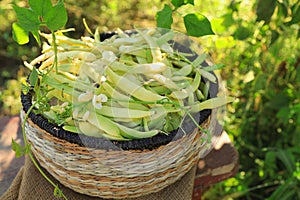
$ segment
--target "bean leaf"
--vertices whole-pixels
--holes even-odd
[[[222,64],[214,64],[216,65],[205,67],[202,68],[207,71],[212,71],[220,69],[224,67],[226,65]]]
[[[184,16],[184,22],[188,35],[192,36],[199,37],[207,35],[214,35],[214,33],[212,29],[210,21],[204,16],[198,13],[192,13]]]
[[[29,77],[30,85],[34,87],[36,86],[38,79],[38,72],[36,68],[34,66],[32,69],[32,72],[31,72]]]
[[[62,192],[58,186],[59,185],[56,185],[53,192],[53,195],[58,198],[62,198],[63,197],[63,193]]]
[[[181,6],[184,4],[184,0],[172,0],[171,2],[175,7],[176,8],[180,7]]]
[[[24,155],[29,153],[30,151],[30,147],[31,147],[30,145],[22,146],[19,144],[13,139],[12,140],[12,150],[14,150],[16,154],[17,159],[18,158]]]
[[[189,4],[194,5],[194,0],[185,0],[186,4]]]
[[[39,31],[33,31],[31,32],[33,36],[39,45],[41,46],[41,42],[39,33],[37,32]]]
[[[40,46],[40,37],[38,33],[40,25],[46,25],[51,31],[55,31],[61,28],[66,25],[67,19],[67,13],[63,3],[63,1],[59,0],[57,4],[53,7],[50,0],[30,0],[28,1],[30,9],[19,7],[14,5],[13,8],[17,15],[18,23],[14,23],[12,27],[13,33],[13,39],[20,44],[25,44],[29,42],[29,38],[28,34],[30,31]]]
[[[163,28],[171,29],[171,26],[173,22],[172,14],[172,10],[171,7],[165,4],[163,9],[161,11],[157,12],[156,16],[157,26]]]
[[[13,8],[15,11],[16,12],[19,25],[25,30],[29,32],[30,31],[38,31],[39,29],[40,22],[37,14],[31,10],[30,10],[26,8],[19,7],[14,5]]]
[[[29,41],[28,31],[24,30],[18,23],[13,23],[12,28],[12,34],[13,38],[18,44],[22,45],[28,43]]]
[[[189,4],[194,5],[194,0],[172,0],[171,3],[173,4],[175,8],[178,8],[184,5]]]
[[[68,18],[66,10],[62,1],[60,1],[53,7],[52,7],[50,11],[44,17],[44,19],[48,28],[53,31],[55,31],[65,26],[66,22],[67,22],[67,18]]]
[[[44,16],[51,10],[52,6],[52,4],[50,0],[28,0],[29,5],[32,10],[38,15],[43,17]]]

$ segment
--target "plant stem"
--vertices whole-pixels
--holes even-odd
[[[22,132],[25,146],[29,145],[28,144],[28,143],[25,131],[26,122],[29,117],[29,113],[30,114],[32,110],[38,102],[37,100],[35,103],[31,105],[31,106],[28,110],[24,118],[24,120],[22,126]]]
[[[58,186],[47,176],[38,164],[36,160],[32,154],[33,153],[29,152],[29,156],[31,160],[40,173],[53,187],[57,188]],[[62,192],[59,194],[63,195],[61,197],[67,200],[67,198]]]
[[[35,166],[41,174],[50,184],[54,186],[54,188],[58,189],[59,190],[61,195],[60,197],[64,197],[62,198],[67,199],[66,197],[61,191],[55,183],[46,175],[38,164],[31,152],[30,150],[28,153],[28,154],[31,160]],[[40,99],[33,103],[29,109],[28,110],[23,120],[22,127],[22,133],[24,141],[25,146],[28,146],[29,144],[27,140],[25,129],[26,124],[27,120],[29,117],[29,115],[34,107],[40,102],[43,97],[40,98]]]
[[[52,38],[52,42],[54,53],[54,59],[53,63],[51,67],[46,74],[46,75],[50,73],[53,69],[54,67],[57,75],[58,73],[58,67],[57,62],[58,64],[58,58],[57,54],[58,54],[57,50],[56,37],[55,32],[53,31],[51,32]]]

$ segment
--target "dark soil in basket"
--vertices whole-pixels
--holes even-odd
[[[61,139],[67,140],[68,142],[75,143],[82,146],[99,149],[114,150],[120,149],[127,150],[151,150],[163,145],[167,144],[172,141],[181,138],[185,133],[181,129],[175,130],[168,134],[160,133],[150,138],[138,139],[127,141],[108,140],[104,138],[99,138],[87,136],[83,134],[79,134],[67,131],[62,128],[63,127],[50,122],[42,115],[31,112],[28,117],[37,125],[42,129],[46,131],[52,135]],[[26,113],[32,104],[32,97],[30,93],[26,94],[21,93],[21,100],[23,108]],[[196,126],[187,116],[181,128],[188,134],[192,133]],[[211,113],[211,110],[204,110],[193,117],[201,124],[208,118]],[[218,83],[210,83],[209,98],[216,97],[218,89]],[[191,53],[191,50],[182,46],[182,45],[174,43],[173,49],[174,48],[186,53]],[[102,40],[106,39],[114,35],[115,35],[114,31],[107,33],[102,33],[100,36]],[[195,57],[190,57],[189,59],[194,61]],[[204,62],[202,65],[207,66]],[[204,79],[203,81],[208,81]]]

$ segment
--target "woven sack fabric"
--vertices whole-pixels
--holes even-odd
[[[53,196],[53,188],[38,171],[33,164],[27,155],[25,159],[25,164],[20,170],[9,189],[3,195],[0,200],[59,200]],[[159,192],[136,198],[124,199],[122,200],[186,200],[190,200],[192,196],[194,180],[195,172],[195,166],[190,171],[179,180],[173,184],[167,187]],[[56,183],[57,183],[64,193],[69,200],[102,200],[102,198],[93,197],[77,193],[70,189],[59,184],[51,175],[46,172],[47,175]]]

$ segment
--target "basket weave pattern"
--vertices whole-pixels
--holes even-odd
[[[157,192],[173,183],[179,179],[190,170],[193,165],[195,165],[199,158],[199,153],[202,146],[198,129],[196,129],[191,133],[177,140],[173,141],[168,144],[152,150],[108,150],[83,147],[55,137],[39,127],[28,118],[25,128],[27,139],[31,144],[33,153],[41,165],[54,177],[64,185],[80,193],[92,196],[117,199],[142,196],[153,192]],[[209,122],[209,118],[202,126],[207,127]],[[21,112],[21,118],[24,119],[24,112]]]

